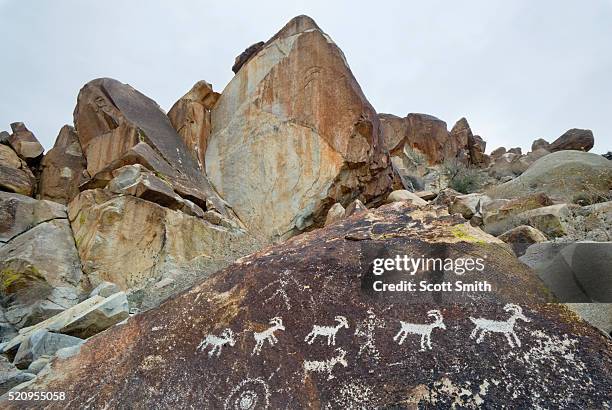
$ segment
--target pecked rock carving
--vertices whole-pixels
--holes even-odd
[[[261,332],[254,332],[254,337],[256,344],[251,354],[252,355],[259,355],[265,341],[268,341],[271,346],[275,345],[279,341],[274,334],[277,330],[285,331],[285,327],[283,325],[281,317],[274,317],[269,322],[272,326],[265,330]]]
[[[304,340],[304,341],[311,345],[315,340],[317,336],[327,337],[327,345],[336,345],[336,340],[335,338],[338,331],[342,328],[348,329],[349,327],[348,321],[346,317],[341,315],[335,317],[335,321],[339,323],[335,326],[324,326],[314,325],[312,331],[308,334]]]
[[[499,321],[481,318],[476,319],[472,317],[469,318],[476,326],[469,336],[473,339],[477,337],[476,342],[481,343],[487,333],[501,333],[505,335],[510,346],[510,347],[514,347],[514,341],[519,348],[521,346],[521,342],[514,330],[514,328],[517,318],[526,322],[530,322],[531,320],[524,316],[520,306],[513,304],[506,304],[503,309],[508,312],[512,312],[512,315],[505,321]]]
[[[222,335],[218,336],[211,334],[207,335],[205,339],[198,346],[198,350],[202,351],[212,345],[212,349],[208,352],[208,356],[211,357],[215,354],[218,358],[221,353],[222,347],[227,344],[230,346],[234,346],[235,344],[234,334],[230,328],[226,328],[221,334]]]
[[[438,310],[430,310],[426,314],[435,319],[433,323],[427,324],[416,324],[400,321],[401,327],[399,332],[394,336],[393,340],[398,342],[399,346],[403,343],[408,334],[416,334],[421,336],[421,351],[425,351],[425,345],[429,349],[431,349],[431,334],[435,328],[446,329],[441,312]]]

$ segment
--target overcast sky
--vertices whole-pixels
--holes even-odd
[[[63,123],[72,123],[72,114],[79,89],[90,79],[109,76],[130,84],[159,103],[166,110],[197,81],[204,78],[219,92],[231,78],[234,58],[252,43],[269,38],[293,16],[308,13],[343,50],[362,89],[377,111],[404,116],[412,111],[435,115],[448,123],[449,129],[462,115],[467,118],[474,132],[486,138],[488,151],[499,146],[529,148],[534,139],[541,137],[551,141],[570,128],[591,128],[597,141],[593,152],[612,150],[612,0],[570,1],[551,0],[415,1],[242,1],[42,1],[0,0],[0,50],[2,54],[0,85],[0,129],[8,130],[10,122],[23,121],[49,149]]]

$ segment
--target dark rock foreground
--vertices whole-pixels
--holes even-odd
[[[26,390],[65,391],[68,399],[62,402],[3,402],[2,408],[204,408],[208,409],[311,408],[502,408],[609,408],[612,400],[612,342],[561,305],[552,304],[539,279],[500,241],[433,206],[418,209],[403,201],[356,214],[326,228],[301,235],[240,260],[181,295],[88,340],[76,356],[55,359]],[[372,276],[366,266],[372,258],[391,253],[432,256],[441,248],[449,258],[487,256],[484,278],[494,286],[494,292],[465,295],[454,299],[400,292],[383,294],[369,291]],[[411,323],[429,325],[423,339]],[[443,279],[456,279],[453,273],[443,273]]]

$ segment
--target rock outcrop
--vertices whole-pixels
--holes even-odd
[[[375,111],[367,101],[349,68],[342,52],[311,18],[301,16],[293,19],[244,64],[226,87],[212,111],[212,132],[206,152],[206,172],[220,194],[232,207],[246,227],[268,241],[282,240],[310,227],[323,225],[328,208],[337,201],[345,206],[356,197],[367,203],[379,203],[390,189],[391,173],[380,132],[380,124]]]
[[[42,199],[46,199],[61,203],[65,205],[80,192],[78,187],[88,180],[88,175],[86,170],[87,166],[81,147],[79,140],[72,126],[66,125],[61,128],[53,148],[46,153],[41,162],[41,172],[38,196]]]
[[[82,275],[81,266],[68,220],[65,207],[50,201],[38,201],[28,197],[0,192],[0,270],[0,293],[2,304],[6,310],[4,316],[9,323],[18,329],[38,322],[78,303],[79,288]]]
[[[414,158],[410,158],[410,152],[406,155],[405,150],[416,150],[424,156],[427,163],[432,165],[441,163],[445,160],[455,158],[458,153],[459,148],[467,147],[467,136],[464,141],[459,138],[451,138],[447,129],[447,123],[433,116],[425,114],[412,113],[403,118],[388,114],[379,114],[382,126],[385,146],[392,156],[397,156],[405,160],[414,162]]]
[[[193,86],[191,90],[178,100],[172,107],[168,113],[168,116],[177,133],[181,136],[187,147],[198,163],[200,169],[204,170],[204,165],[206,149],[211,130],[211,115],[210,111],[217,101],[220,95],[212,90],[212,85],[204,81],[199,81]]]
[[[104,180],[109,173],[123,165],[140,164],[166,179],[178,195],[195,203],[203,209],[216,211],[227,217],[233,217],[231,210],[218,195],[200,169],[196,160],[174,128],[166,115],[155,102],[131,87],[109,78],[92,80],[82,88],[79,94],[74,114],[74,121],[79,140],[87,161],[87,170],[94,180]]]
[[[9,145],[0,144],[0,190],[4,191],[13,192],[24,195],[30,196],[34,194],[36,181],[34,176],[25,161],[21,159],[13,149]]]
[[[599,155],[576,151],[560,151],[545,156],[539,159],[533,164],[520,176],[508,182],[494,187],[487,192],[493,198],[514,198],[538,192],[544,192],[555,201],[572,203],[584,198],[601,199],[608,196],[612,182],[612,163]]]
[[[28,130],[24,123],[21,122],[11,123],[11,128],[13,132],[9,137],[8,142],[18,155],[30,165],[35,165],[40,159],[44,151],[44,149],[38,140],[32,132]]]
[[[234,260],[257,249],[257,242],[246,232],[221,215],[213,211],[206,211],[201,218],[192,216],[131,195],[117,195],[107,190],[96,189],[83,192],[69,204],[69,216],[76,244],[87,282],[83,284],[85,290],[91,290],[104,281],[116,283],[121,289],[134,292],[132,303],[134,307],[142,308],[156,306],[160,301],[192,284],[196,279],[226,266]]]
[[[162,306],[136,316],[83,344],[78,355],[53,361],[50,368],[24,389],[71,392],[61,404],[34,402],[27,405],[69,407],[86,402],[93,407],[180,407],[187,404],[199,408],[310,407],[368,408],[425,406],[442,407],[494,407],[501,403],[514,407],[598,407],[611,400],[612,341],[574,316],[563,305],[545,304],[548,298],[537,277],[496,239],[437,208],[415,209],[405,202],[395,203],[347,219],[316,232],[308,233],[243,259]],[[439,249],[451,258],[467,255],[487,257],[485,277],[496,291],[477,293],[460,303],[452,296],[417,292],[409,298],[402,292],[373,293],[372,259],[395,252],[431,256]],[[489,320],[513,324],[506,333],[487,332]],[[429,324],[428,337],[412,333],[411,323]],[[6,400],[1,404],[9,409],[16,405]],[[329,325],[330,332],[319,330],[318,325]],[[441,273],[447,279],[454,273]]]
[[[547,149],[552,152],[555,152],[563,150],[575,150],[588,152],[594,145],[594,137],[591,130],[579,129],[570,129],[557,139],[551,143]]]

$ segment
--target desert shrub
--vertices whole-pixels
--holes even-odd
[[[474,167],[468,166],[455,159],[445,161],[442,165],[442,173],[449,179],[449,187],[464,194],[472,193],[481,190],[485,182],[483,175],[479,169]]]
[[[427,165],[428,161],[425,155],[416,149],[413,148],[408,145],[405,145],[403,150],[405,155],[409,161],[410,161],[416,166],[420,166]]]

